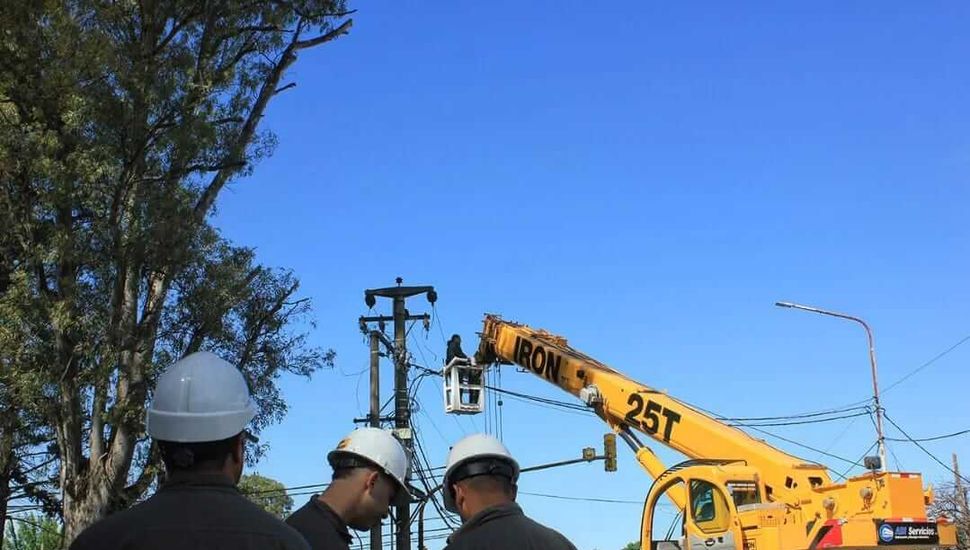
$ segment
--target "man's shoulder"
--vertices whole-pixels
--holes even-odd
[[[312,500],[307,502],[306,502],[294,511],[286,518],[286,522],[289,523],[294,519],[301,519],[308,515],[315,513],[313,504]]]
[[[109,548],[123,539],[127,532],[136,533],[150,515],[145,513],[146,503],[140,503],[128,509],[118,512],[99,520],[85,528],[75,539],[70,546],[70,550],[83,550],[99,548]]]
[[[285,543],[285,548],[292,549],[298,548],[302,549],[307,548],[306,542],[298,531],[276,516],[271,514],[258,505],[241,495],[238,499],[234,499],[234,505],[239,508],[241,518],[245,518],[250,529],[258,530],[266,534],[272,535]]]
[[[170,518],[173,511],[186,503],[170,495],[157,494],[147,500],[128,509],[111,515],[91,525],[80,534],[70,546],[70,550],[107,549],[122,547],[125,543],[144,535],[149,529],[157,533],[177,529],[192,531],[198,526],[177,526],[180,522]],[[288,550],[308,550],[307,544],[299,532],[241,495],[227,493],[217,502],[221,509],[216,512],[214,520],[219,528],[232,532],[236,526],[239,532],[278,541],[279,547]],[[196,506],[216,503],[203,499],[192,504]],[[232,517],[231,521],[227,523],[225,517]],[[195,518],[204,521],[204,517]],[[191,513],[181,509],[183,513]]]
[[[575,546],[561,533],[530,518],[517,509],[510,508],[469,529],[458,531],[450,540],[445,550],[475,550],[501,547],[539,548],[545,550],[575,550]]]
[[[322,512],[317,508],[311,500],[305,503],[289,515],[285,520],[286,524],[302,532],[305,527],[309,526],[318,528],[323,525],[329,525],[322,517]]]
[[[286,519],[286,523],[297,531],[305,538],[312,550],[324,550],[349,548],[348,535],[345,526],[342,530],[334,518],[312,498],[293,513]]]

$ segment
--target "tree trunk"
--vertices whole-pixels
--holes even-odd
[[[4,416],[0,418],[0,547],[2,547],[5,534],[5,523],[7,515],[8,501],[11,495],[11,483],[16,463],[16,458],[14,454],[14,428],[7,415],[12,414],[9,410],[0,412]]]
[[[64,540],[68,543],[73,540],[90,525],[106,516],[105,511],[108,507],[108,498],[107,491],[102,488],[90,492],[82,498],[77,498],[77,494],[70,497],[66,494],[64,500]]]
[[[6,466],[6,460],[1,459],[4,463],[0,465],[0,548],[2,548],[5,532],[5,523],[7,514],[8,500],[10,496],[10,486],[11,478],[9,470]],[[6,440],[6,434],[3,434],[2,438]]]

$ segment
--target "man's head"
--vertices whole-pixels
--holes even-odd
[[[515,501],[517,490],[516,482],[519,474],[519,465],[502,443],[493,437],[483,434],[473,434],[459,441],[450,451],[444,478],[444,499],[446,508],[450,511],[458,513],[465,522],[484,508]]]
[[[361,428],[353,432],[341,441],[328,455],[328,460],[333,470],[333,481],[327,492],[342,500],[342,517],[353,529],[366,530],[377,524],[387,516],[391,505],[409,501],[411,497],[406,484],[409,468],[409,462],[405,450],[390,432],[376,428]]]
[[[180,471],[221,471],[237,482],[241,476],[244,460],[244,440],[249,434],[244,430],[255,415],[255,409],[245,380],[239,370],[227,362],[208,352],[196,352],[178,361],[159,377],[148,414],[147,432],[158,443],[166,469],[170,474]]]

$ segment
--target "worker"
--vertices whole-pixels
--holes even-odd
[[[313,550],[347,550],[353,540],[347,526],[362,532],[380,524],[381,520],[387,517],[390,504],[405,504],[412,499],[406,481],[409,470],[408,456],[401,444],[389,431],[371,427],[354,430],[326,456],[333,471],[331,484],[320,494],[313,495],[309,501],[287,518],[286,522],[302,534]]]
[[[196,352],[176,362],[159,377],[147,416],[147,433],[158,447],[167,474],[159,490],[146,501],[94,524],[80,534],[70,546],[70,550],[132,550],[174,548],[197,549],[254,549],[308,550],[308,545],[299,533],[246,498],[236,487],[242,474],[246,438],[252,438],[245,429],[257,413],[246,382],[236,367],[209,352]]]
[[[468,360],[468,358],[461,348],[461,337],[457,334],[453,334],[447,343],[445,365],[451,364],[452,360],[456,358]],[[459,373],[459,379],[462,384],[469,384],[480,385],[482,381],[482,377],[480,369],[472,368],[460,368]],[[466,390],[462,389],[460,394],[463,404],[474,404],[478,403],[480,390]]]
[[[468,357],[461,348],[461,337],[457,334],[453,334],[447,343],[445,365],[450,364],[453,359],[456,358],[466,359]]]
[[[500,441],[490,435],[474,434],[464,438],[453,446],[449,453],[443,483],[445,509],[460,515],[463,525],[449,537],[446,550],[482,550],[496,548],[513,548],[525,550],[576,550],[574,545],[561,534],[526,517],[515,501],[517,493],[517,482],[520,470],[518,463]]]

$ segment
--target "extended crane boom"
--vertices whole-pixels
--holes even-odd
[[[681,550],[812,550],[819,548],[873,548],[887,544],[922,550],[955,545],[955,528],[945,518],[927,519],[926,508],[932,498],[932,491],[924,492],[919,474],[875,471],[834,484],[823,465],[801,460],[662,392],[638,382],[569,346],[565,338],[486,314],[475,361],[478,366],[494,363],[516,364],[579,398],[634,448],[639,462],[655,480],[645,501],[641,533],[641,548],[657,548],[658,544]],[[683,513],[682,538],[671,541],[653,541],[652,525],[654,509],[661,497],[669,497]],[[687,456],[691,460],[666,469],[657,457],[629,432],[632,428]]]
[[[729,426],[664,393],[636,381],[571,347],[564,338],[492,315],[486,315],[476,359],[480,365],[498,361],[519,365],[581,399],[612,427],[620,431],[624,425],[639,430],[659,442],[693,458],[726,457],[743,458],[749,465],[758,469],[770,496],[777,496],[802,486],[819,486],[830,483],[826,468],[820,464],[807,463],[737,429]],[[655,476],[662,472],[649,472]]]

